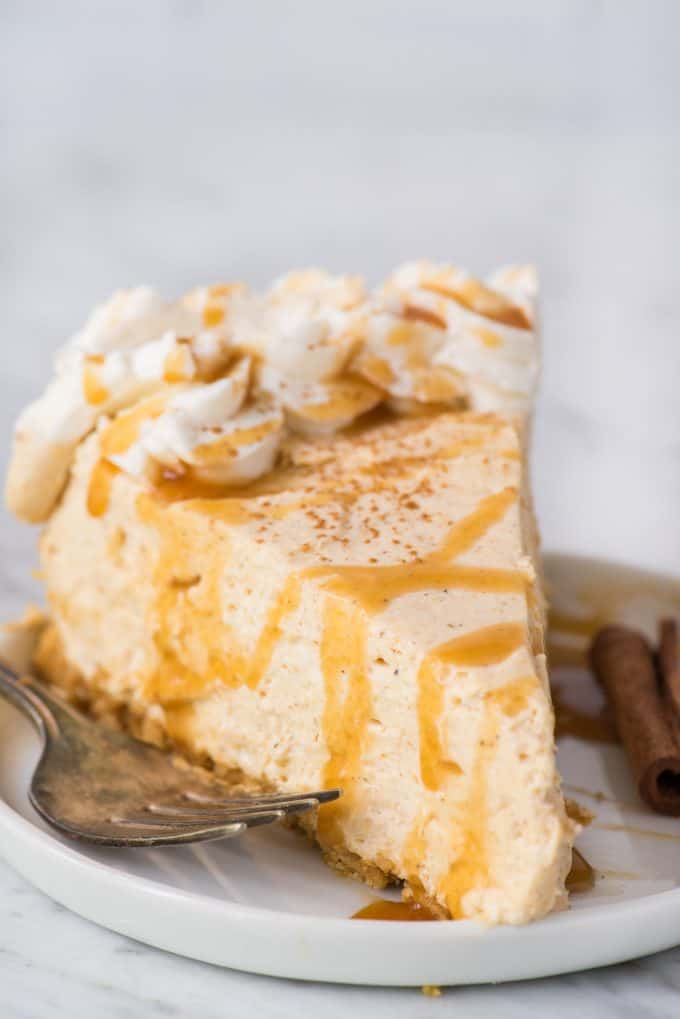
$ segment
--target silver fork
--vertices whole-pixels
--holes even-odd
[[[342,793],[337,789],[297,794],[230,796],[227,786],[185,766],[157,748],[90,721],[31,677],[22,678],[0,661],[0,693],[25,713],[43,738],[43,750],[31,782],[29,797],[34,808],[49,824],[71,838],[107,846],[146,847],[214,840],[238,835],[250,827],[267,824],[337,799]]]

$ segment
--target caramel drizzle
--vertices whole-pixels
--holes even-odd
[[[308,568],[301,574],[306,578],[322,578],[324,589],[335,594],[356,600],[370,614],[378,613],[388,608],[392,601],[402,596],[427,590],[446,591],[450,589],[467,590],[483,593],[524,593],[526,588],[526,577],[519,571],[469,566],[440,566],[425,562],[418,564],[408,564],[389,566],[317,566]]]
[[[474,511],[452,526],[439,546],[419,562],[384,566],[367,566],[337,565],[308,567],[302,575],[307,578],[321,578],[327,591],[358,601],[368,613],[377,613],[387,608],[392,601],[401,596],[425,590],[461,589],[487,593],[523,593],[526,589],[526,578],[520,571],[461,565],[449,565],[451,561],[460,557],[475,546],[492,526],[499,522],[517,498],[517,489],[508,487],[481,501]]]
[[[396,376],[390,364],[383,358],[366,350],[361,356],[358,363],[360,367],[362,375],[369,379],[373,383],[379,386],[390,387],[396,380]]]
[[[282,635],[282,624],[285,618],[294,612],[299,606],[301,595],[301,585],[298,576],[291,575],[286,582],[269,610],[265,624],[259,638],[247,672],[246,685],[251,689],[255,689],[269,668],[274,650]]]
[[[264,624],[250,654],[246,653],[235,631],[223,618],[221,582],[225,553],[217,554],[207,561],[201,559],[202,574],[197,573],[189,521],[169,518],[162,505],[146,494],[137,499],[137,510],[141,520],[155,527],[159,534],[160,544],[154,572],[154,587],[157,593],[153,609],[151,628],[156,655],[154,665],[146,680],[145,692],[149,698],[167,706],[202,697],[216,682],[233,689],[244,686],[254,691],[270,667],[273,654],[281,636],[282,622],[298,607],[302,587],[296,574],[287,578],[266,613]]]
[[[191,544],[186,535],[165,524],[161,526],[161,549],[155,572],[155,586],[159,592],[154,609],[153,639],[156,651],[156,665],[146,684],[146,693],[150,698],[166,705],[201,697],[216,682],[230,688],[246,687],[255,690],[270,667],[274,651],[281,638],[283,621],[298,608],[302,588],[296,575],[289,576],[268,609],[264,623],[251,654],[245,652],[235,630],[223,621],[220,582],[221,573],[220,557],[215,556],[215,565],[202,576],[192,575]],[[147,502],[145,513],[154,512],[155,507]]]
[[[102,517],[108,510],[113,481],[120,471],[107,458],[127,452],[139,437],[144,422],[158,418],[165,410],[169,397],[169,392],[164,392],[143,400],[131,409],[121,411],[117,416],[102,432],[100,438],[100,456],[91,473],[86,500],[88,511],[94,517]]]
[[[488,788],[490,763],[494,756],[502,718],[506,715],[512,716],[524,708],[531,693],[538,684],[534,675],[520,677],[500,688],[487,692],[484,698],[484,707],[477,740],[477,750],[469,780],[466,798],[457,810],[453,831],[454,843],[452,850],[453,864],[438,886],[439,893],[445,900],[451,916],[455,919],[464,917],[463,899],[471,889],[489,886],[490,870],[488,843]]]
[[[468,331],[478,339],[482,344],[488,348],[496,348],[502,345],[502,339],[497,332],[485,327],[476,325],[468,327]]]
[[[492,703],[485,703],[477,741],[477,751],[469,778],[467,797],[453,826],[454,842],[451,855],[455,861],[439,884],[439,893],[444,899],[453,919],[463,917],[462,900],[472,888],[485,887],[489,884],[489,869],[487,843],[488,835],[488,777],[489,763],[495,749],[498,730],[498,712]]]
[[[180,383],[187,380],[188,377],[185,371],[187,356],[186,345],[179,340],[177,344],[166,356],[163,368],[163,381],[169,384]]]
[[[512,718],[525,709],[532,693],[537,689],[538,683],[537,677],[532,674],[517,679],[503,686],[488,691],[485,695],[485,700],[496,705],[504,716]]]
[[[460,774],[462,770],[458,763],[446,757],[440,736],[439,723],[444,707],[443,669],[434,652],[427,655],[419,669],[418,676],[417,710],[419,733],[419,760],[421,780],[426,788],[433,791],[440,789],[450,774]]]
[[[517,489],[508,487],[483,499],[475,510],[454,525],[448,533],[443,543],[434,555],[428,558],[439,560],[448,560],[459,557],[474,547],[494,524],[499,522],[517,498]]]
[[[225,316],[225,308],[223,304],[213,300],[206,303],[202,313],[202,317],[203,325],[207,328],[215,328],[223,323]]]
[[[93,517],[97,518],[102,516],[107,512],[110,500],[111,490],[115,479],[119,472],[118,468],[107,460],[101,459],[94,466],[88,486],[86,501],[88,513]]]
[[[218,465],[235,458],[243,447],[259,443],[280,427],[278,420],[273,419],[264,421],[252,426],[237,428],[224,434],[220,439],[213,442],[202,443],[195,447],[194,452],[195,459],[199,464],[207,466]]]
[[[295,413],[312,422],[322,423],[344,418],[351,419],[376,406],[384,397],[384,391],[364,379],[348,377],[327,383],[328,398],[321,402],[309,402],[295,408]]]
[[[445,405],[456,399],[463,400],[467,394],[467,388],[462,374],[451,366],[433,364],[428,350],[431,328],[419,321],[402,320],[390,330],[386,338],[387,346],[401,348],[400,360],[412,377],[413,393],[416,403],[437,404]],[[363,363],[360,358],[361,373],[364,373]]]
[[[452,300],[464,308],[491,320],[519,329],[531,329],[531,323],[522,308],[509,302],[505,297],[498,292],[486,287],[478,281],[469,278],[456,286],[445,272],[427,278],[419,284],[422,289]]]
[[[441,330],[445,330],[447,326],[446,318],[433,310],[415,305],[407,303],[402,308],[401,315],[405,320],[410,321],[421,322]]]
[[[320,811],[317,836],[329,846],[340,841],[340,826],[351,813],[361,769],[361,761],[367,742],[367,728],[372,708],[372,694],[366,666],[367,621],[365,613],[356,604],[330,596],[324,600],[320,655],[325,692],[325,701],[322,719],[322,730],[328,751],[328,756],[323,773],[324,788],[341,787],[344,797]]]
[[[88,404],[95,406],[101,405],[109,399],[109,391],[103,386],[99,380],[97,369],[95,366],[103,364],[104,360],[103,355],[89,355],[86,359],[83,368],[82,384],[84,397]]]
[[[428,654],[421,665],[418,676],[418,699],[417,704],[420,735],[420,768],[422,781],[427,790],[436,791],[442,787],[449,775],[462,773],[458,764],[447,759],[444,753],[439,733],[439,721],[444,707],[444,688],[442,683],[445,673],[445,666],[454,666],[462,668],[481,668],[501,663],[523,644],[526,638],[526,629],[523,623],[492,625],[463,635],[437,647]]]

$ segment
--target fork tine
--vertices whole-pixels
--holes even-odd
[[[237,824],[248,826],[273,822],[282,819],[286,816],[286,811],[282,810],[259,810],[226,812],[221,814],[187,815],[183,816],[174,814],[149,813],[113,818],[114,823],[142,828],[159,829],[176,828],[217,827],[231,826]]]
[[[314,799],[297,799],[292,801],[256,802],[247,801],[243,803],[206,805],[202,806],[179,806],[157,802],[150,803],[147,810],[154,816],[164,816],[174,819],[182,818],[196,822],[202,820],[211,820],[220,821],[230,816],[246,817],[254,814],[273,811],[279,813],[283,816],[312,809],[318,806],[318,802]]]
[[[243,823],[201,825],[197,824],[187,827],[175,827],[147,825],[121,818],[112,819],[101,831],[84,830],[64,822],[45,818],[54,828],[72,839],[108,846],[139,848],[218,840],[239,835],[247,829],[247,825]]]
[[[199,804],[229,808],[241,805],[271,806],[306,801],[315,801],[315,805],[334,801],[342,795],[342,790],[336,789],[297,794],[268,794],[248,796],[219,798],[203,794],[189,789],[183,794],[186,799]]]
[[[244,815],[242,814],[238,815],[239,823],[243,823],[247,828],[265,825],[281,820],[286,816],[286,811],[273,811]]]
[[[166,845],[180,845],[188,843],[214,841],[239,835],[246,830],[247,826],[242,824],[237,824],[202,826],[168,831],[160,827],[150,830],[145,834],[140,831],[140,825],[131,825],[132,831],[126,831],[124,826],[115,834],[108,834],[103,837],[89,836],[88,841],[101,842],[107,845],[112,845],[142,848],[147,848]]]

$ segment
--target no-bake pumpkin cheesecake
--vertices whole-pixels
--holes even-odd
[[[118,294],[96,312],[58,357],[55,380],[18,421],[7,499],[20,518],[45,523],[39,548],[51,615],[36,656],[42,674],[98,715],[114,715],[136,732],[254,787],[285,790],[340,785],[345,795],[304,821],[331,864],[377,885],[393,879],[440,916],[512,923],[526,922],[564,905],[574,827],[565,814],[554,757],[553,722],[543,648],[544,606],[525,456],[526,433],[538,367],[533,273],[517,268],[502,270],[484,285],[457,269],[424,262],[405,265],[372,293],[357,279],[312,271],[290,274],[262,295],[236,284],[202,288],[169,305],[146,288]]]

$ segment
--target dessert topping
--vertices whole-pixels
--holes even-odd
[[[480,283],[458,269],[422,262],[404,266],[371,295],[357,277],[335,277],[314,269],[282,277],[264,294],[255,294],[242,284],[223,284],[196,289],[177,302],[165,302],[148,287],[118,293],[94,312],[56,359],[56,375],[43,396],[20,415],[8,481],[8,503],[18,516],[33,521],[45,520],[57,502],[79,442],[103,421],[102,437],[107,435],[108,421],[163,393],[163,412],[143,422],[130,446],[110,454],[102,438],[102,455],[115,468],[152,481],[161,472],[190,472],[200,480],[239,485],[271,470],[286,430],[314,437],[331,435],[382,403],[402,414],[469,408],[522,414],[528,412],[536,373],[532,281],[519,269],[496,285]]]

